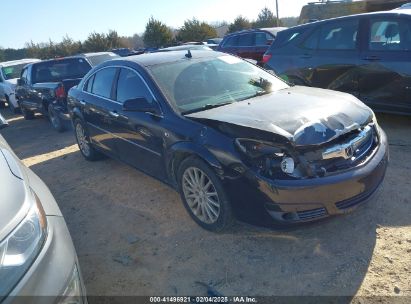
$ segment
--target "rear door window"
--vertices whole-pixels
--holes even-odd
[[[370,50],[383,51],[402,50],[411,50],[411,22],[407,22],[406,20],[401,20],[388,18],[382,19],[372,19],[370,23],[370,33],[368,45]]]
[[[224,43],[224,47],[234,47],[238,45],[238,42],[239,36],[233,36],[226,39],[228,40]]]
[[[272,36],[265,32],[258,32],[256,33],[255,34],[255,45],[258,46],[265,46],[269,43],[268,42],[273,40],[274,39]]]
[[[239,35],[238,44],[238,46],[254,46],[254,34],[252,33],[249,33],[245,34]]]
[[[318,28],[308,36],[303,42],[301,46],[305,49],[313,50],[317,49],[318,45],[319,38],[320,34],[320,29]]]
[[[114,79],[117,71],[117,68],[105,68],[95,73],[94,80],[91,91],[93,94],[107,98],[111,99],[111,94],[113,82]]]
[[[321,31],[319,39],[318,49],[327,50],[352,50],[356,49],[357,45],[357,36],[359,25],[359,19],[349,19],[336,22],[331,22],[326,24],[321,27]]]

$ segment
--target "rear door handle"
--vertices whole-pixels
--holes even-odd
[[[86,104],[86,102],[82,100],[78,102],[81,104],[79,105],[85,106]]]
[[[303,59],[308,59],[312,58],[312,55],[310,54],[304,54],[300,57]]]
[[[115,118],[117,118],[121,115],[119,114],[115,111],[109,111],[109,115]]]
[[[381,59],[377,56],[367,56],[363,58],[363,60],[372,61],[377,61]]]

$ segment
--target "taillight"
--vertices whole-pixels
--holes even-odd
[[[272,55],[273,54],[264,54],[263,57],[263,61],[262,59],[263,63],[266,63],[271,59]]]
[[[65,98],[66,96],[66,95],[65,91],[64,86],[60,85],[57,89],[56,87],[55,94],[56,98]]]

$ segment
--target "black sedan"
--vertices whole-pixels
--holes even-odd
[[[301,87],[291,87],[273,75],[242,59],[218,52],[202,51],[174,51],[134,56],[104,63],[92,69],[83,79],[80,84],[69,92],[68,103],[80,151],[87,160],[94,160],[105,154],[125,162],[170,185],[180,192],[183,203],[191,216],[200,226],[213,231],[222,230],[230,224],[235,215],[241,219],[257,224],[281,223],[286,225],[315,220],[350,211],[369,198],[377,189],[385,175],[388,151],[386,135],[379,126],[372,111],[352,95],[327,90]]]

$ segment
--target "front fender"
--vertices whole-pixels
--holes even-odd
[[[215,171],[218,176],[223,177],[224,170],[222,165],[214,155],[210,153],[207,149],[200,145],[193,142],[178,142],[169,148],[166,154],[166,159],[167,173],[173,183],[176,184],[176,174],[179,166],[182,161],[188,157],[193,156],[200,158],[204,161]]]

